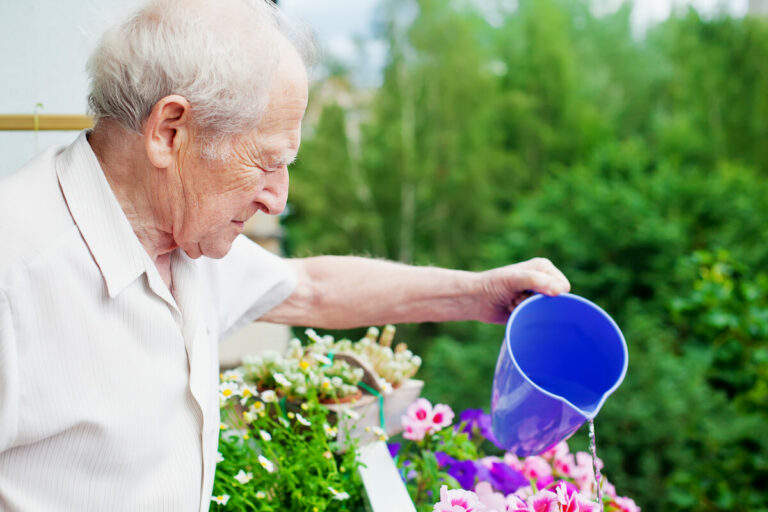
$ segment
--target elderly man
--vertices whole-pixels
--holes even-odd
[[[79,510],[206,510],[210,502],[219,425],[217,392],[217,339],[253,320],[336,328],[388,323],[471,319],[502,323],[529,289],[552,295],[569,290],[567,279],[547,260],[537,259],[480,273],[417,267],[361,258],[331,256],[282,260],[240,236],[245,221],[259,210],[274,215],[284,210],[288,187],[288,166],[297,154],[307,97],[304,38],[264,0],[175,1],[157,0],[106,34],[89,62],[92,86],[90,102],[97,124],[69,146],[47,150],[0,185],[0,407],[0,509],[34,511]]]

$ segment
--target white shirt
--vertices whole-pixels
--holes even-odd
[[[208,510],[213,483],[219,425],[217,340],[276,306],[294,291],[295,277],[285,262],[243,237],[237,237],[229,254],[221,260],[202,258],[193,261],[178,249],[171,260],[175,292],[171,294],[131,227],[110,188],[83,132],[70,147],[49,149],[0,184],[0,510],[46,511],[71,510],[181,511]]]

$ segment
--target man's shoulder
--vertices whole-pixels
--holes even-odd
[[[56,174],[55,163],[56,158],[63,148],[59,147],[52,147],[40,154],[11,175],[0,180],[0,275],[12,264],[45,252],[51,246],[56,244],[61,235],[69,233],[74,224],[61,191]]]

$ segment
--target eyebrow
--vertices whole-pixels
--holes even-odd
[[[274,167],[289,166],[296,161],[297,153],[289,153],[291,154],[286,154],[282,156],[271,161],[271,165]]]

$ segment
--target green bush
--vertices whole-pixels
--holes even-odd
[[[666,164],[652,166],[638,147],[629,143],[623,152],[606,151],[594,164],[563,172],[544,182],[538,192],[521,200],[509,218],[506,236],[485,248],[488,265],[544,254],[553,259],[571,279],[574,291],[603,305],[621,324],[630,347],[630,366],[625,383],[607,403],[597,422],[601,452],[611,479],[636,498],[645,511],[665,510],[700,511],[751,510],[768,499],[759,483],[768,477],[766,472],[768,419],[766,412],[766,317],[768,310],[766,276],[749,270],[765,262],[766,252],[758,241],[768,239],[768,228],[764,227],[766,191],[751,171],[724,165],[709,173],[693,169],[679,171]],[[689,257],[696,249],[729,246],[738,261],[724,253],[699,252]],[[471,355],[454,354],[458,361]]]
[[[633,38],[628,5],[605,17],[595,17],[586,0],[519,0],[517,9],[480,14],[475,3],[432,0],[392,0],[383,4],[377,22],[380,39],[389,49],[381,88],[361,92],[336,69],[327,84],[359,103],[351,111],[328,103],[319,109],[294,173],[292,213],[285,222],[290,253],[354,253],[457,268],[483,269],[538,256],[550,257],[568,276],[576,292],[602,305],[622,326],[630,346],[630,368],[625,382],[597,419],[600,448],[609,476],[647,511],[759,510],[768,499],[758,483],[766,480],[766,418],[765,278],[753,269],[768,268],[768,144],[768,22],[752,17],[703,19],[691,9],[652,28],[644,39]],[[403,326],[399,336],[424,357],[425,395],[456,407],[487,406],[503,328],[459,323]]]

